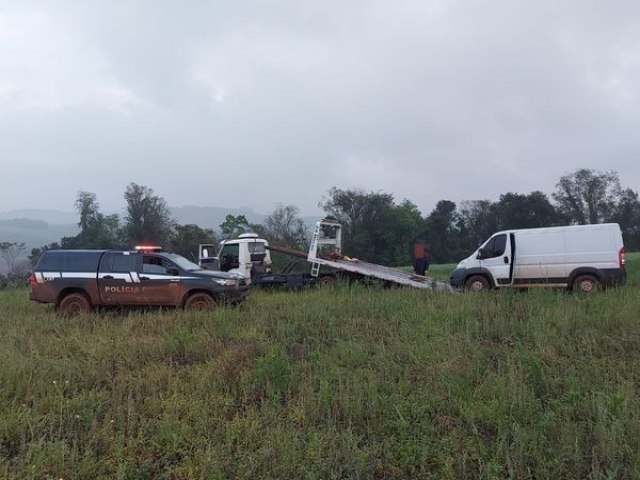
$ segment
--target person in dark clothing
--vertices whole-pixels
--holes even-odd
[[[413,265],[415,273],[418,275],[424,276],[430,265],[430,258],[425,247],[423,243],[418,243],[414,245],[414,256]]]

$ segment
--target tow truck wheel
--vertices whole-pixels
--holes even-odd
[[[63,298],[58,305],[58,311],[63,315],[69,317],[79,315],[91,313],[91,304],[87,296],[81,293],[71,293]]]
[[[574,291],[588,294],[595,293],[599,290],[600,284],[597,278],[592,275],[584,274],[586,275],[580,275],[574,280],[573,287]]]
[[[317,279],[317,284],[321,286],[334,287],[337,285],[337,280],[335,276],[329,275],[324,275],[326,276],[322,276]]]
[[[189,297],[186,301],[184,306],[185,310],[189,310],[200,311],[207,310],[213,308],[216,304],[215,300],[211,295],[204,293],[195,293]]]
[[[478,275],[474,275],[467,279],[465,283],[465,287],[467,291],[474,292],[481,292],[485,291],[489,289],[489,283],[485,277]]]

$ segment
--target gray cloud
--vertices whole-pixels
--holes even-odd
[[[105,208],[119,209],[123,190],[130,180],[151,186],[173,205],[245,205],[267,212],[278,202],[298,204],[304,212],[314,212],[318,201],[332,185],[387,191],[414,201],[426,214],[439,199],[495,198],[505,191],[552,190],[559,176],[580,167],[618,170],[625,185],[639,189],[640,117],[640,5],[632,1],[496,2],[432,0],[328,2],[194,2],[142,1],[125,2],[0,2],[0,161],[3,166],[2,209],[43,206],[69,210],[78,189],[95,191]]]

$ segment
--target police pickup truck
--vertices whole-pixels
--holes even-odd
[[[246,280],[238,274],[205,270],[181,256],[164,252],[155,247],[136,247],[135,251],[99,250],[49,250],[44,252],[29,279],[30,299],[37,302],[55,304],[57,310],[66,315],[71,315],[90,312],[94,306],[173,306],[196,310],[211,308],[218,303],[238,304],[247,296],[248,288]]]

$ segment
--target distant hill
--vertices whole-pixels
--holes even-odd
[[[75,223],[69,224],[50,224],[43,220],[37,220],[22,218],[13,218],[9,219],[0,220],[0,242],[10,242],[25,243],[25,251],[21,258],[25,258],[30,254],[31,249],[43,246],[52,242],[58,241],[63,237],[76,235],[79,231],[78,227]],[[0,261],[0,273],[4,273],[5,268],[4,264]]]
[[[43,209],[20,209],[22,210],[0,211],[0,220],[22,219],[31,220],[41,220],[51,224],[60,224],[65,225],[77,223],[78,219],[77,213]]]

